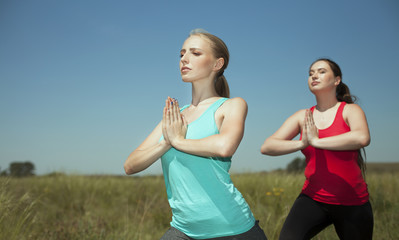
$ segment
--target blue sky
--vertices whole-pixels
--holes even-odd
[[[343,72],[343,80],[359,99],[359,104],[366,112],[372,136],[371,145],[366,148],[368,162],[399,162],[397,148],[399,108],[399,74],[399,4],[397,0],[335,1],[177,1],[32,1],[0,0],[0,167],[4,170],[13,161],[30,161],[35,164],[37,175],[57,171],[85,174],[123,174],[123,163],[131,151],[139,145],[161,119],[164,100],[168,95],[177,98],[181,104],[190,103],[191,86],[181,81],[178,64],[180,48],[191,29],[203,28],[223,39],[229,47],[231,59],[225,74],[230,86],[232,97],[242,97],[247,101],[249,108],[244,139],[233,159],[232,172],[272,170],[283,167],[300,153],[277,157],[261,156],[259,149],[265,138],[269,136],[295,111],[315,105],[315,100],[307,87],[307,75],[309,64],[319,57],[329,57],[339,63]],[[152,174],[161,173],[159,161],[143,173]]]

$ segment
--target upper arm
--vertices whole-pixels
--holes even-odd
[[[356,104],[347,104],[344,109],[343,114],[344,119],[347,123],[351,130],[351,131],[360,133],[362,138],[364,138],[365,144],[367,146],[370,140],[370,136],[369,129],[366,117],[364,111]]]
[[[299,110],[288,118],[274,134],[268,138],[272,138],[282,140],[291,140],[295,137],[301,132],[301,128],[303,121],[305,117],[305,111],[307,110]]]
[[[248,109],[247,104],[244,99],[237,97],[238,98],[233,98],[226,101],[220,108],[222,120],[219,129],[219,134],[224,137],[225,143],[231,145],[235,146],[237,148],[243,136],[244,132],[245,125],[245,121],[247,114]]]

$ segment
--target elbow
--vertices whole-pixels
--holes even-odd
[[[279,154],[271,149],[267,148],[264,148],[262,145],[260,152],[262,153],[260,154],[271,156],[278,156]]]
[[[274,152],[274,148],[269,145],[271,144],[268,144],[268,140],[266,140],[263,145],[262,145],[260,150],[261,154],[266,155],[272,156],[276,156],[277,155],[275,151]]]
[[[224,148],[220,149],[220,150],[218,154],[220,158],[221,157],[225,158],[233,156],[233,155],[235,152],[235,150],[227,148]]]
[[[136,173],[139,172],[137,169],[130,164],[129,165],[126,161],[123,167],[124,167],[125,174],[127,175],[131,175]]]
[[[124,170],[126,175],[130,175],[134,173],[133,169],[127,164],[125,162],[124,166]]]
[[[371,140],[369,135],[365,135],[359,138],[359,143],[361,148],[368,146],[370,144]]]
[[[238,146],[236,146],[232,144],[225,143],[218,146],[218,153],[217,155],[224,158],[233,156]]]
[[[270,155],[270,149],[266,148],[268,147],[264,145],[266,144],[262,145],[260,150],[261,154],[266,155]]]

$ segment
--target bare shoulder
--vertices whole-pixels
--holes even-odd
[[[307,109],[301,109],[299,110],[292,115],[303,115],[304,117],[304,113],[305,114]]]
[[[245,117],[247,113],[248,109],[247,103],[246,102],[243,98],[239,97],[237,97],[226,100],[217,111],[216,114],[217,114],[222,117],[231,116],[236,116],[240,118]]]
[[[239,97],[235,97],[235,98],[228,99],[225,103],[227,105],[231,107],[231,106],[236,107],[247,107],[247,103],[246,102],[243,98]]]
[[[351,127],[355,124],[360,123],[365,123],[367,122],[365,114],[361,107],[359,105],[352,103],[350,104],[346,104],[344,109],[342,115],[346,123]]]
[[[293,114],[292,114],[290,118],[296,119],[301,121],[305,118],[306,112],[307,109],[301,109],[299,110]]]
[[[248,106],[247,105],[246,101],[243,98],[239,97],[234,97],[236,98],[232,98],[225,101],[221,107],[221,110],[229,112],[234,110],[235,111],[239,111],[239,110],[243,111],[247,111]]]
[[[344,117],[347,116],[359,114],[364,114],[364,112],[360,106],[354,103],[350,103],[352,104],[346,104],[344,108],[343,113]]]
[[[357,104],[353,103],[350,103],[345,105],[344,111],[353,111],[351,110],[358,111],[363,111],[361,107]]]

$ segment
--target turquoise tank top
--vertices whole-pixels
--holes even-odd
[[[164,176],[168,199],[173,214],[171,224],[171,226],[181,231],[190,237],[197,239],[203,239],[234,235],[243,233],[251,229],[255,223],[254,217],[247,203],[240,192],[236,188],[233,184],[228,172],[231,166],[231,157],[226,158],[216,157],[204,157],[188,154],[172,148],[161,157]],[[228,98],[221,98],[214,103],[197,119],[188,125],[186,139],[201,139],[219,133],[215,120],[215,112]],[[189,105],[185,105],[180,111],[184,110]]]

